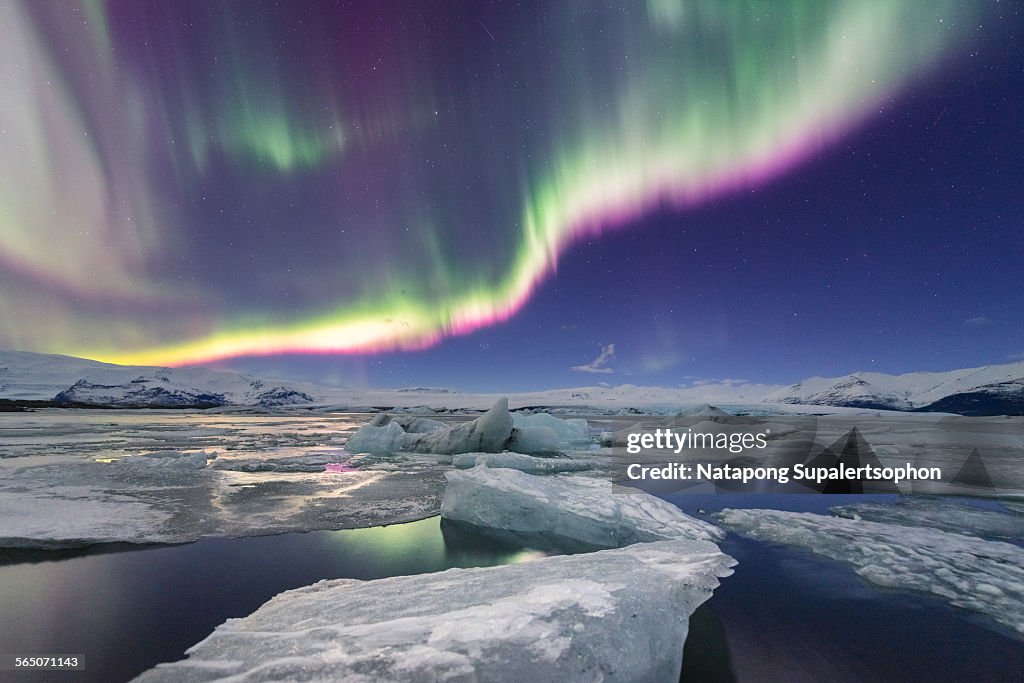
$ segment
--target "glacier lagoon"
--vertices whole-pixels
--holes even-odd
[[[213,597],[199,600],[198,611],[236,594],[249,596],[270,575],[277,582],[235,612],[219,612],[180,640],[176,653],[147,662],[173,660],[225,618],[246,615],[274,594],[330,576],[385,576],[441,570],[447,561],[394,565],[386,552],[372,556],[370,574],[346,565],[319,576],[290,570],[296,556],[313,567],[322,566],[308,539],[331,534],[393,532],[427,522],[342,532],[280,533],[308,529],[376,525],[435,513],[449,468],[427,453],[390,458],[361,458],[345,451],[346,440],[370,415],[184,413],[152,411],[51,411],[20,415],[3,423],[2,503],[14,511],[66,512],[95,535],[72,529],[58,540],[41,527],[36,535],[4,533],[4,526],[18,523],[16,514],[0,517],[0,534],[32,549],[4,550],[4,571],[22,572],[22,579],[4,585],[62,586],[61,590],[25,592],[36,600],[37,616],[23,610],[3,626],[12,632],[56,629],[54,615],[76,596],[103,622],[88,630],[107,645],[94,650],[125,657],[114,643],[128,636],[136,649],[152,640],[136,630],[123,635],[109,629],[114,622],[134,623],[139,605],[164,604],[183,625],[193,617],[175,616],[194,601],[161,570],[146,571],[146,562],[181,569],[175,573],[207,587]],[[931,673],[983,671],[993,680],[1009,679],[1022,665],[1020,638],[988,620],[935,599],[866,585],[847,565],[795,549],[731,534],[721,546],[741,563],[692,618],[683,673],[695,680],[710,667],[749,681],[769,661],[782,679],[807,671],[836,678],[868,669],[893,675],[928,671],[928,661],[941,663]],[[699,493],[699,488],[685,492],[653,491],[698,518],[723,507],[798,510],[825,515],[837,504],[893,503],[899,497]],[[468,552],[472,563],[493,564],[524,557],[518,550],[475,537],[441,536],[433,519],[433,531],[409,533],[397,546],[383,539],[372,546],[420,548],[423,532],[455,557]],[[129,552],[94,553],[122,546],[89,544],[107,540],[180,542],[197,539],[199,543]],[[592,434],[628,425],[634,416],[590,418]],[[863,654],[880,644],[876,623],[886,623],[893,656]],[[613,454],[595,446],[569,455],[594,462]],[[280,535],[239,539],[202,537],[269,533]],[[83,563],[107,563],[102,571],[80,571]],[[43,551],[55,542],[82,550]],[[434,416],[443,422],[464,422],[464,416]],[[841,425],[825,432],[827,440],[843,432]],[[967,640],[971,648],[950,647],[952,640]],[[998,507],[998,503],[970,501],[973,506]],[[586,477],[608,474],[599,470],[579,473]],[[182,565],[166,558],[180,552]],[[200,467],[194,455],[208,453]],[[189,564],[208,569],[190,573]],[[162,553],[160,561],[140,559]],[[262,562],[269,571],[252,570]]]
[[[236,538],[205,538],[193,543],[163,546],[98,546],[69,550],[0,549],[0,642],[5,652],[71,652],[83,655],[86,669],[73,674],[76,681],[126,681],[159,663],[180,660],[187,648],[205,637],[226,619],[245,616],[279,593],[327,579],[342,578],[370,579],[435,572],[455,567],[491,566],[526,561],[545,555],[539,551],[513,548],[441,529],[440,518],[434,517],[418,521],[381,527]],[[53,672],[18,673],[18,680],[52,680]]]

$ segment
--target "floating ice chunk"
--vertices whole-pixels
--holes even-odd
[[[590,442],[590,435],[586,420],[580,419],[571,419],[565,420],[557,418],[547,413],[538,413],[530,415],[515,413],[513,417],[513,426],[519,430],[529,428],[546,428],[552,430],[561,446],[568,446],[586,444]]]
[[[325,466],[336,462],[338,458],[337,453],[316,453],[307,455],[278,458],[239,459],[235,458],[220,461],[213,465],[213,469],[253,473],[258,472],[303,473],[324,472]]]
[[[393,422],[397,424],[407,433],[423,433],[445,428],[447,425],[439,421],[426,418],[409,415],[394,415],[387,413],[378,413],[367,426],[383,427]]]
[[[138,456],[116,460],[117,465],[123,467],[148,467],[190,469],[201,469],[205,467],[209,458],[215,458],[217,454],[211,454],[206,452],[186,453],[174,450],[163,450],[142,454]]]
[[[468,469],[478,465],[491,468],[508,468],[530,473],[551,473],[589,470],[594,468],[596,464],[594,460],[577,460],[566,458],[541,458],[514,452],[505,452],[497,454],[473,453],[456,455],[453,459],[453,465],[459,469]]]
[[[128,496],[106,493],[101,497],[86,487],[66,486],[52,486],[45,492],[4,491],[0,498],[0,547],[61,548],[85,546],[97,543],[118,542],[142,543],[171,541],[176,540],[163,533],[172,518],[172,513]]]
[[[627,446],[629,434],[640,433],[646,430],[645,425],[641,422],[637,422],[627,427],[613,431],[606,431],[601,433],[600,438],[601,445],[606,447],[619,446]]]
[[[842,517],[909,526],[920,526],[936,528],[957,533],[987,537],[1024,538],[1024,517],[993,510],[988,510],[935,498],[907,498],[893,504],[867,503],[835,507],[830,511]]]
[[[535,535],[556,545],[563,539],[593,547],[619,547],[639,542],[678,538],[717,540],[725,536],[715,526],[688,516],[671,504],[644,493],[614,492],[610,481],[568,475],[534,476],[511,469],[478,467],[471,470],[446,472],[447,482],[441,508],[442,518],[498,530]]]
[[[370,453],[376,455],[389,455],[402,448],[405,441],[406,434],[400,425],[395,422],[388,422],[385,426],[368,425],[361,427],[349,440],[345,448],[352,453]]]
[[[364,581],[337,579],[282,593],[245,618],[228,620],[203,641],[189,649],[187,659],[155,667],[135,680],[142,682],[236,680],[435,681],[604,681],[612,672],[621,681],[673,681],[679,678],[689,615],[709,597],[736,562],[707,541],[674,540],[582,555],[550,557],[520,564]]]
[[[402,450],[425,453],[450,454],[473,452],[499,452],[505,449],[512,435],[512,418],[508,410],[508,400],[504,398],[498,400],[490,410],[474,420],[454,427],[436,430],[406,438]]]
[[[347,450],[352,453],[367,452],[376,455],[388,455],[400,451],[448,455],[471,452],[500,452],[506,448],[512,436],[512,418],[508,410],[508,401],[503,397],[488,411],[474,420],[452,427],[429,419],[404,416],[378,415],[368,424],[359,429],[348,441]]]
[[[515,451],[538,454],[547,453],[556,453],[560,451],[561,443],[556,433],[548,427],[523,427],[514,429],[508,447]]]
[[[799,546],[825,556],[851,564],[862,578],[881,586],[927,592],[944,599],[953,605],[985,614],[1019,632],[1024,634],[1024,548],[1001,542],[989,541],[935,529],[911,527],[813,514],[766,510],[741,510],[727,509],[716,515],[724,526],[749,537]]]

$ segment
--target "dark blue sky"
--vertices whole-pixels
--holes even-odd
[[[895,96],[866,123],[808,163],[762,187],[723,197],[705,206],[687,211],[662,210],[629,227],[574,246],[560,260],[557,274],[544,283],[522,311],[506,323],[446,341],[428,351],[338,358],[296,357],[232,362],[229,367],[380,386],[451,386],[471,390],[524,390],[605,382],[676,386],[700,378],[736,378],[783,385],[813,375],[835,376],[858,370],[888,372],[937,371],[1024,359],[1024,115],[1024,52],[1020,51],[1020,16],[956,59],[930,81]],[[569,368],[590,363],[607,344],[616,344],[611,373],[582,373]]]
[[[648,0],[489,2],[470,0],[142,2],[131,0],[37,0],[1,5],[0,77],[9,106],[0,112],[0,273],[0,346],[145,365],[200,364],[356,386],[430,385],[493,391],[624,383],[667,385],[728,378],[775,384],[866,369],[897,373],[1010,362],[1024,353],[1024,310],[1018,290],[1024,253],[1021,4],[990,0]]]

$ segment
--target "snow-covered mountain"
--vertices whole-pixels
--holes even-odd
[[[950,412],[972,415],[1024,414],[1024,361],[1011,364],[988,366],[943,372],[925,372],[896,375],[868,372],[860,372],[837,378],[814,377],[771,393],[764,397],[763,402],[839,406],[880,409]]]
[[[141,407],[281,406],[315,404],[349,410],[388,407],[423,407],[458,409],[485,409],[505,395],[513,407],[558,407],[595,410],[604,413],[637,411],[675,413],[681,406],[713,403],[730,405],[779,404],[830,406],[839,409],[878,409],[947,412],[975,415],[1024,415],[1024,362],[934,373],[887,374],[862,372],[836,378],[814,377],[787,387],[730,381],[672,388],[625,385],[614,387],[596,386],[520,393],[474,394],[445,389],[418,387],[403,389],[347,389],[284,381],[268,381],[236,373],[198,368],[173,368],[118,366],[74,357],[0,350],[0,400],[16,401],[35,400],[104,406]]]
[[[60,403],[128,407],[208,407],[229,405],[280,406],[312,403],[315,399],[308,393],[311,388],[295,383],[263,380],[236,373],[197,368],[171,368],[114,365],[67,356],[0,350],[0,399],[54,401]]]

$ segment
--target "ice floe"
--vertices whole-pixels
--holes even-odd
[[[1024,538],[1024,517],[1007,513],[954,502],[945,499],[925,497],[909,497],[892,504],[874,503],[862,503],[831,508],[831,512],[842,517],[909,526],[920,526],[983,537]]]
[[[719,578],[729,575],[734,561],[709,541],[677,540],[643,544],[585,555],[550,557],[520,564],[364,581],[345,579],[326,581],[278,595],[245,618],[228,620],[203,641],[189,649],[185,660],[156,666],[135,680],[145,682],[231,680],[464,681],[597,681],[674,681],[679,679],[689,615],[713,593]]]
[[[640,542],[679,538],[717,540],[723,537],[722,531],[710,524],[690,517],[666,501],[632,489],[614,488],[607,480],[569,475],[534,476],[512,469],[476,467],[472,469],[448,472],[441,510],[444,519],[473,525],[480,528],[533,536],[557,546],[561,543],[603,548],[618,547]]]
[[[750,537],[802,547],[824,556],[851,564],[858,575],[871,582],[884,587],[926,592],[939,597],[953,605],[984,614],[1024,635],[1024,548],[1004,542],[992,541],[930,528],[921,528],[813,514],[760,509],[752,510],[726,509],[716,515],[724,527]]]

